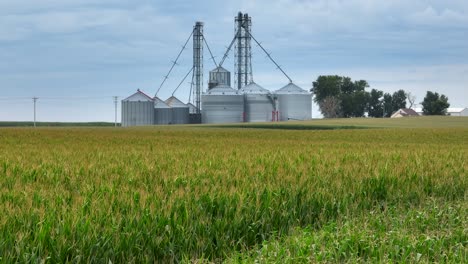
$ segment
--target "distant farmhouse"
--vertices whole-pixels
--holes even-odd
[[[419,116],[419,115],[415,110],[407,108],[401,108],[391,115],[391,118],[411,117],[415,116]]]
[[[448,108],[447,111],[447,115],[452,116],[468,116],[468,108]],[[422,108],[413,108],[414,111],[420,115],[423,115],[423,111]]]

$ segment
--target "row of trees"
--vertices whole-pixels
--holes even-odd
[[[401,108],[406,108],[408,103],[410,108],[414,106],[415,100],[415,96],[403,90],[399,90],[391,94],[372,88],[370,92],[366,91],[369,86],[368,82],[364,80],[354,81],[351,78],[334,75],[335,76],[320,76],[313,84],[311,91],[315,96],[314,100],[319,106],[320,110],[325,118],[350,117],[363,117],[367,111],[368,117],[390,117],[392,113]],[[448,100],[444,95],[440,96],[436,93],[429,92],[422,103],[424,114],[443,114],[445,109],[449,107]]]

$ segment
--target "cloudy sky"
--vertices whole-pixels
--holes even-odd
[[[468,0],[456,0],[274,0],[198,1],[164,0],[0,0],[0,120],[31,120],[33,116],[32,96],[39,97],[37,108],[39,121],[114,121],[113,96],[126,97],[140,89],[153,96],[197,20],[205,22],[205,36],[218,61],[234,35],[234,16],[240,11],[250,13],[253,21],[253,33],[298,85],[308,90],[319,75],[336,74],[369,81],[371,87],[390,92],[400,89],[410,91],[421,102],[427,89],[448,95],[452,107],[468,107]],[[287,80],[267,59],[258,47],[254,47],[253,62],[254,81],[271,90],[275,90],[287,84]],[[191,50],[187,49],[159,96],[164,99],[168,97],[192,65]],[[177,91],[176,96],[187,102],[189,93],[189,85],[185,84]],[[205,52],[205,77],[214,66]],[[224,66],[233,71],[234,62],[232,53]],[[316,107],[313,114],[317,116]]]

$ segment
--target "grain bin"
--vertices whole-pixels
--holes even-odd
[[[278,90],[275,93],[278,99],[278,106],[279,116],[280,121],[295,120],[310,120],[312,117],[312,95],[308,92],[293,83],[289,83],[289,84]]]
[[[153,99],[138,89],[137,92],[122,101],[122,127],[137,126],[152,125],[154,121],[154,103]]]
[[[187,105],[189,108],[189,123],[192,124],[200,124],[201,122],[201,113],[194,104],[190,103],[187,104]]]
[[[233,89],[229,86],[225,85],[219,85],[207,91],[207,92],[202,95],[202,123],[236,123],[243,122],[244,104],[244,98],[242,94],[238,91]]]
[[[267,122],[273,120],[273,114],[275,110],[275,99],[273,94],[272,94],[266,89],[253,82],[243,88],[239,91],[244,94],[245,102],[245,122]]]
[[[172,110],[172,124],[188,124],[189,122],[189,107],[181,101],[174,96],[169,97],[165,102]]]
[[[189,108],[189,114],[195,114],[197,113],[197,109],[196,106],[191,103],[188,103],[187,105]]]
[[[219,85],[229,86],[230,88],[231,84],[231,73],[223,67],[220,66],[209,72],[209,83],[208,88],[211,89]]]
[[[161,125],[167,124],[171,124],[172,122],[172,110],[164,101],[157,97],[155,97],[154,100],[154,113],[155,111],[154,118],[154,124],[163,124]]]

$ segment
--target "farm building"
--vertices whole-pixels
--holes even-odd
[[[468,108],[447,108],[447,115],[452,116],[468,116]],[[423,109],[421,108],[414,108],[412,109],[418,113],[418,114],[423,115]]]
[[[447,111],[447,115],[454,116],[468,116],[468,108],[448,108]]]
[[[408,117],[420,116],[415,110],[406,108],[402,108],[398,110],[391,115],[391,118],[395,118]]]

